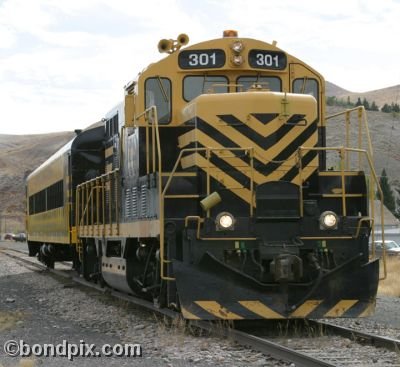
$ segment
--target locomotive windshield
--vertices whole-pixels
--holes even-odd
[[[281,91],[282,89],[281,83],[281,79],[277,77],[257,76],[242,76],[237,79],[237,85],[238,83],[237,90],[238,92],[242,91],[246,91],[250,88],[255,84],[261,85],[262,87],[272,91]]]
[[[212,91],[212,93],[228,93],[228,78],[224,76],[214,76],[198,75],[196,76],[188,76],[184,78],[184,83],[183,96],[186,101],[190,101],[196,97],[209,91]]]

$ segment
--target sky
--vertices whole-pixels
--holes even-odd
[[[400,32],[400,0],[337,0],[333,1],[309,0],[203,0],[111,0],[0,0],[0,134],[34,134],[73,130],[83,128],[100,119],[123,98],[123,87],[150,63],[157,61],[163,57],[157,50],[158,41],[163,38],[174,39],[181,33],[189,34],[190,44],[221,37],[224,29],[236,29],[242,37],[259,39],[268,42],[277,41],[280,48],[306,62],[324,75],[325,79],[351,91],[363,92],[400,84],[398,36]]]

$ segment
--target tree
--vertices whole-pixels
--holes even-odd
[[[326,103],[328,106],[332,106],[336,105],[336,97],[334,96],[330,96],[326,97]]]
[[[356,107],[361,106],[364,104],[361,102],[361,98],[359,96],[358,99],[355,105]]]
[[[370,107],[371,110],[374,111],[379,111],[379,109],[375,102],[376,101],[373,101]]]
[[[394,214],[396,213],[396,207],[394,195],[389,182],[385,168],[383,168],[379,182],[383,195],[383,201],[384,205],[388,208],[388,210]],[[377,197],[380,201],[381,199],[379,192],[377,192]]]
[[[370,110],[370,106],[368,100],[367,102],[366,98],[364,98],[362,104],[366,110]]]
[[[386,103],[385,103],[381,110],[383,112],[388,113],[392,112],[392,107]]]
[[[351,101],[350,96],[347,96],[347,107],[354,107],[354,103],[352,102]]]

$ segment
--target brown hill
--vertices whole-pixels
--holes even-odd
[[[400,85],[397,85],[377,90],[370,91],[366,92],[352,92],[344,89],[330,82],[326,82],[326,96],[335,96],[338,100],[342,99],[346,101],[350,96],[350,101],[355,103],[359,97],[362,101],[364,97],[370,104],[374,101],[380,108],[386,103],[390,105],[392,103],[400,103]]]
[[[37,135],[0,135],[0,232],[18,232],[24,230],[25,186],[25,177],[37,167],[74,136],[74,132],[64,132],[60,133],[56,133]]]

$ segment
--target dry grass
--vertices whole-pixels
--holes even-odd
[[[25,359],[21,359],[17,365],[14,367],[34,367],[35,365],[35,361],[31,359],[27,359],[23,358]],[[0,367],[4,367],[3,366],[0,362]]]
[[[400,297],[400,284],[399,280],[400,268],[400,258],[396,256],[394,257],[387,257],[387,279],[380,281],[378,291],[378,295],[385,295],[389,296]],[[383,269],[383,264],[381,260],[380,268]],[[383,272],[381,269],[381,275]]]

